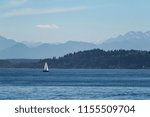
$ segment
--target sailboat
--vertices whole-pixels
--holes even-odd
[[[44,67],[43,72],[49,72],[48,65],[46,61]]]

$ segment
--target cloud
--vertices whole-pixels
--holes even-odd
[[[1,8],[3,9],[12,8],[19,6],[27,2],[29,0],[8,0],[10,1],[6,3],[0,7]]]
[[[35,26],[38,28],[45,29],[59,29],[61,27],[55,24],[40,24]]]
[[[23,4],[27,2],[29,0],[10,0],[9,4],[15,4],[13,5]]]
[[[4,13],[3,16],[8,17],[17,16],[32,15],[44,14],[59,13],[72,12],[76,11],[80,11],[88,9],[88,7],[80,6],[82,7],[77,7],[63,8],[48,8],[36,9],[30,8],[16,9],[16,10]]]

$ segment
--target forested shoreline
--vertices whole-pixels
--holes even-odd
[[[60,57],[56,58],[56,57],[44,59],[34,59],[36,60],[24,59],[25,60],[20,59],[8,60],[10,59],[4,60],[0,60],[0,68],[42,68],[45,62],[47,62],[50,68],[72,69],[149,69],[150,67],[150,51],[132,50],[116,50],[106,51],[99,49],[91,49],[93,50],[78,51],[80,52],[71,53],[67,54],[62,57]]]

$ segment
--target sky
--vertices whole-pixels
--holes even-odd
[[[70,40],[75,41],[82,41],[86,42],[99,43],[104,41],[112,37],[115,37],[121,34],[124,34],[129,31],[150,31],[150,0],[0,0],[0,35],[20,42],[24,41],[33,42],[62,43]]]

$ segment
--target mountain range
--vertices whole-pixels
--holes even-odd
[[[131,31],[123,35],[120,35],[114,38],[107,39],[105,42],[98,44],[89,43],[85,42],[69,41],[65,43],[56,44],[42,43],[38,43],[34,44],[33,42],[33,47],[30,43],[24,42],[17,42],[12,39],[8,39],[4,37],[0,36],[0,59],[4,59],[21,58],[39,59],[57,57],[62,56],[68,53],[73,53],[79,51],[88,50],[97,48],[107,50],[123,49],[128,50],[134,49],[135,50],[150,50],[150,31],[146,32],[137,32]],[[29,43],[30,45],[30,46],[28,45]]]
[[[119,35],[119,36],[115,38],[111,38],[106,41],[98,46],[101,48],[107,50],[114,49],[112,50],[117,49],[123,49],[127,50],[131,49],[140,50],[150,50],[150,31],[144,32],[139,32],[141,31],[137,32],[131,31],[123,35]]]

